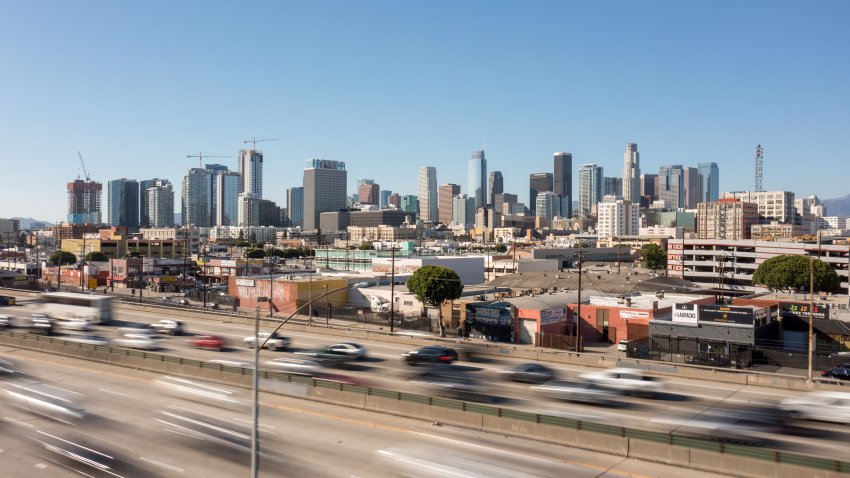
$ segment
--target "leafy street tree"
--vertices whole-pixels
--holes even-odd
[[[763,286],[772,291],[782,291],[789,292],[801,290],[808,291],[810,286],[810,259],[804,256],[792,255],[780,255],[767,260],[760,265],[753,274],[753,284]],[[813,269],[813,282],[814,290],[818,292],[836,292],[840,286],[840,281],[836,272],[825,262],[815,259]]]
[[[457,273],[451,269],[443,266],[426,265],[415,271],[407,281],[407,288],[421,303],[438,309],[440,336],[445,336],[441,306],[443,302],[459,299],[463,290],[463,285]]]
[[[98,251],[94,251],[89,253],[85,256],[85,260],[93,262],[105,262],[109,261],[108,256],[102,252]]]
[[[640,256],[645,267],[653,271],[667,268],[667,256],[666,251],[656,244],[651,243],[649,244],[645,244],[640,250]]]
[[[77,260],[76,256],[72,253],[65,251],[57,251],[49,257],[52,264],[57,265],[59,262],[60,254],[61,256],[61,264],[74,264]]]
[[[263,249],[250,249],[245,252],[245,258],[253,259],[256,258],[263,258],[267,255]]]

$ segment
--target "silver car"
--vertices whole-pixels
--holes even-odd
[[[159,337],[146,334],[125,334],[121,337],[113,340],[112,344],[116,347],[122,347],[146,350],[155,350],[160,348],[162,341]]]

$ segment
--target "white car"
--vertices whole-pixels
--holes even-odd
[[[95,335],[70,335],[64,338],[65,342],[70,342],[91,345],[95,345],[108,346],[110,343],[108,339],[104,337]]]
[[[90,331],[94,329],[94,328],[87,320],[78,318],[74,318],[70,319],[61,319],[56,321],[56,327],[62,329],[66,330],[79,331]]]
[[[290,344],[290,339],[287,337],[281,336],[274,333],[262,332],[258,334],[259,343],[265,343],[264,348],[277,351],[288,348]],[[250,348],[256,347],[255,341],[255,337],[250,336],[245,338],[243,342],[245,347]]]
[[[266,366],[275,370],[288,373],[295,374],[313,376],[321,373],[322,367],[319,363],[311,360],[296,359],[290,358],[281,358],[265,362]]]
[[[328,346],[328,349],[357,359],[364,359],[368,354],[368,350],[363,346],[359,344],[351,342],[339,343]]]
[[[156,331],[157,333],[173,335],[181,335],[184,331],[182,322],[176,320],[168,319],[163,319],[150,325],[150,328]]]
[[[601,371],[582,374],[578,377],[599,386],[622,393],[647,394],[654,394],[662,391],[664,387],[663,383],[654,377],[646,376],[639,369],[621,368],[614,368]]]
[[[809,393],[801,397],[783,400],[780,404],[780,408],[791,418],[798,419],[824,421],[850,425],[850,392],[835,392],[823,391]]]
[[[121,337],[113,340],[112,345],[116,347],[123,347],[147,350],[156,350],[160,347],[162,340],[156,336],[145,334],[125,334]]]

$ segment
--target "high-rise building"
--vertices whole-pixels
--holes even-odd
[[[578,214],[584,217],[589,217],[592,213],[594,208],[602,198],[603,177],[603,168],[593,164],[587,164],[578,166]]]
[[[624,200],[612,195],[606,195],[597,205],[597,234],[599,238],[612,238],[638,234],[640,225],[640,208],[639,204]]]
[[[419,168],[418,189],[418,193],[420,208],[420,217],[424,222],[435,223],[439,221],[437,186],[437,175],[436,168],[429,166],[424,166]]]
[[[671,209],[685,208],[685,192],[684,169],[681,165],[666,165],[659,168],[658,183],[658,198],[662,201]]]
[[[184,174],[182,189],[182,200],[181,209],[183,225],[192,225],[198,227],[210,227],[211,209],[211,176],[207,170],[199,168],[191,168]]]
[[[156,185],[159,180],[158,178],[147,180],[139,180],[139,211],[138,215],[139,219],[139,228],[146,228],[151,227],[151,221],[149,209],[148,190],[152,187]]]
[[[146,191],[145,196],[147,203],[146,210],[148,223],[146,227],[161,228],[169,228],[174,226],[174,192],[170,181],[157,179]]]
[[[615,177],[604,177],[603,182],[603,197],[609,195],[617,197],[622,197],[622,179]]]
[[[795,203],[795,193],[788,191],[761,191],[759,192],[738,192],[724,193],[722,198],[734,198],[745,202],[754,203],[758,206],[758,212],[760,217],[760,221],[764,223],[774,221],[785,223],[793,223],[797,222]]]
[[[401,209],[401,196],[397,193],[392,193],[389,198],[388,201],[388,206],[397,209]]]
[[[384,209],[389,207],[389,199],[392,194],[392,190],[381,190],[380,193],[380,209]]]
[[[569,203],[573,200],[572,181],[572,153],[556,152],[554,155],[554,166],[553,187],[552,191],[561,196],[568,199]],[[564,216],[569,218],[571,211],[564,211]]]
[[[517,195],[508,193],[502,193],[494,196],[494,205],[493,209],[499,213],[504,214],[504,204],[514,204],[518,203],[518,199]]]
[[[721,199],[714,202],[702,202],[697,205],[697,239],[730,239],[735,240],[750,239],[752,226],[759,223],[758,206],[753,203],[744,202],[736,199]]]
[[[238,197],[238,218],[239,226],[265,226],[278,227],[282,226],[281,219],[282,215],[281,210],[274,202],[269,200],[260,198],[251,193],[240,193]]]
[[[706,163],[699,163],[698,166],[701,182],[701,192],[699,202],[714,202],[718,200],[720,192],[719,191],[719,168],[716,162],[708,162]]]
[[[400,197],[400,209],[403,211],[415,214],[419,214],[419,203],[418,196],[414,195],[405,195]]]
[[[312,159],[309,167],[304,169],[303,190],[303,222],[305,231],[313,231],[318,228],[321,212],[337,211],[346,208],[347,200],[347,173],[344,162],[319,159]]]
[[[486,205],[487,197],[487,164],[484,150],[474,152],[468,163],[468,179],[467,194],[475,200],[476,209]]]
[[[446,225],[451,224],[453,217],[453,198],[460,194],[460,185],[449,183],[439,185],[438,193],[439,215],[439,222],[440,222]]]
[[[136,231],[139,227],[139,181],[122,178],[123,179],[113,180],[108,182],[108,190],[107,223],[111,226],[124,226],[132,231]]]
[[[94,181],[77,179],[77,180],[67,183],[68,207],[67,222],[72,225],[83,224],[101,224],[101,206],[102,184]]]
[[[292,187],[287,189],[287,202],[286,206],[288,219],[292,227],[299,227],[303,225],[303,197],[304,187]]]
[[[639,154],[637,148],[637,144],[633,143],[627,143],[624,157],[624,165],[622,181],[622,197],[626,200],[636,204],[639,203],[640,191],[640,184],[639,180],[640,176]]]
[[[532,215],[534,215],[536,211],[536,198],[539,193],[547,191],[553,191],[553,173],[531,173],[529,179],[529,205]]]
[[[238,197],[241,192],[242,183],[242,179],[239,173],[232,171],[224,171],[222,172],[217,172],[211,176],[211,224],[217,226],[234,226],[238,224]]]
[[[490,173],[488,181],[488,196],[487,205],[492,207],[495,203],[495,195],[499,194],[504,192],[504,180],[501,171],[494,171]]]
[[[702,186],[699,171],[697,168],[691,167],[685,167],[683,179],[685,190],[684,197],[685,201],[684,206],[685,209],[695,209],[700,200]]]
[[[555,217],[563,217],[568,208],[566,203],[567,199],[551,191],[545,191],[538,194],[536,200],[536,216],[545,220],[546,227],[551,227],[552,221]]]
[[[255,194],[257,197],[262,198],[263,194],[263,152],[253,149],[240,150],[238,160],[238,171],[241,175],[242,179],[242,192]]]
[[[657,174],[651,174],[647,173],[640,176],[640,195],[648,197],[650,200],[654,200],[658,198],[657,192],[658,176]]]
[[[464,193],[453,198],[452,205],[452,222],[459,225],[470,226],[474,224],[475,220],[475,214],[476,210],[475,205],[475,199]]]
[[[380,185],[373,183],[363,183],[358,186],[358,200],[360,204],[379,206],[380,197],[379,199]]]

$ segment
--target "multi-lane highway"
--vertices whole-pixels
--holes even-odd
[[[499,437],[412,420],[273,395],[261,394],[261,476],[379,477],[384,476],[445,476],[452,471],[467,470],[458,476],[573,476],[580,477],[603,476],[719,476],[512,438]],[[215,418],[221,428],[237,431],[244,429],[251,417],[244,409],[220,408],[171,396],[156,384],[162,377],[146,372],[0,346],[0,355],[10,359],[34,378],[70,396],[88,415],[71,426],[36,415],[3,401],[0,440],[0,462],[3,476],[58,478],[76,476],[72,466],[29,444],[29,436],[43,437],[45,433],[59,439],[86,444],[97,451],[122,457],[136,466],[133,476],[247,477],[249,455],[244,451],[192,436],[191,430],[168,425],[168,415],[201,414]]]
[[[779,400],[804,395],[800,392],[679,378],[666,378],[664,392],[654,398],[618,396],[608,408],[595,404],[558,402],[545,399],[525,385],[497,380],[497,372],[518,361],[506,358],[498,361],[474,362],[460,362],[452,366],[453,370],[474,378],[487,386],[486,392],[498,405],[531,412],[552,414],[628,427],[667,432],[709,434],[721,438],[726,430],[716,428],[718,415],[722,418],[730,410],[775,410]],[[205,360],[218,360],[249,366],[252,353],[242,346],[242,340],[253,332],[250,325],[223,322],[220,316],[211,315],[188,319],[182,318],[187,334],[166,338],[162,352],[183,357]],[[801,422],[792,427],[773,430],[745,429],[734,423],[727,425],[736,440],[752,441],[776,448],[831,458],[844,459],[843,444],[850,440],[850,429],[842,425]],[[348,376],[359,382],[383,388],[424,393],[431,392],[412,380],[415,370],[403,363],[400,356],[411,349],[403,345],[377,341],[361,341],[370,351],[369,358],[344,369],[328,369],[329,373]],[[336,337],[320,333],[298,332],[284,329],[283,333],[292,338],[292,349],[282,352],[262,351],[261,363],[277,357],[292,357],[293,353],[344,341],[344,337]],[[226,339],[231,347],[222,352],[192,349],[187,343],[192,334],[216,334]],[[164,318],[162,311],[155,313],[121,309],[114,314],[120,320],[133,323],[151,323]],[[563,378],[573,378],[592,369],[576,365],[549,364]],[[100,327],[97,333],[114,338],[122,332],[117,327]],[[17,309],[23,312],[28,309],[25,305]]]

